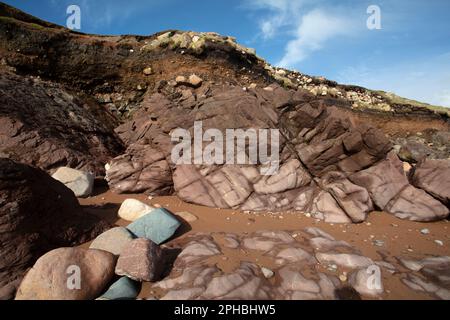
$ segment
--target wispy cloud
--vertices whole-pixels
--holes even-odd
[[[266,12],[259,21],[260,35],[262,39],[267,41],[281,34],[286,35],[292,39],[286,42],[284,50],[284,55],[277,65],[285,67],[293,67],[308,57],[315,51],[322,49],[325,45],[326,41],[334,37],[347,35],[352,33],[355,29],[347,7],[347,15],[342,14],[340,8],[319,7],[324,0],[247,0],[247,8],[254,10],[263,10]]]
[[[352,34],[355,29],[351,20],[345,17],[329,13],[321,9],[315,9],[304,15],[297,29],[294,39],[288,42],[285,49],[285,54],[278,64],[283,67],[291,67],[307,58],[312,53],[323,48],[327,41],[335,37]]]

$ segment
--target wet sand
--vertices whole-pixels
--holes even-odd
[[[150,205],[163,207],[174,213],[183,211],[187,211],[197,216],[198,220],[191,223],[183,223],[172,240],[166,246],[176,248],[180,246],[187,235],[200,232],[208,233],[217,232],[227,232],[242,234],[263,230],[276,230],[291,231],[302,230],[310,226],[315,226],[330,234],[338,240],[344,240],[354,247],[360,250],[362,254],[375,260],[384,260],[398,266],[398,262],[395,257],[407,258],[416,260],[432,256],[450,256],[450,235],[448,231],[450,225],[448,220],[429,223],[421,223],[402,220],[383,212],[372,212],[365,223],[345,225],[325,223],[298,212],[272,213],[268,212],[248,213],[231,210],[217,209],[188,204],[173,196],[150,198],[144,194],[124,195],[115,194],[105,188],[97,191],[95,195],[87,199],[79,199],[80,203],[87,212],[94,214],[118,226],[127,226],[129,222],[119,219],[117,213],[121,203],[127,198],[134,198]],[[227,250],[222,253],[226,260],[217,258],[217,261],[210,261],[225,271],[231,271],[239,265],[240,261],[249,261],[270,268],[276,268],[272,261],[258,252],[231,250]],[[385,291],[381,299],[433,299],[429,295],[411,290],[401,282],[401,275],[383,272],[383,282]],[[144,284],[141,292],[140,297],[159,296],[159,292],[152,292],[149,284]],[[384,242],[382,247],[374,245],[374,240],[380,240]],[[425,228],[429,230],[429,234],[424,235],[420,232]],[[443,242],[442,247],[434,241],[439,240]]]

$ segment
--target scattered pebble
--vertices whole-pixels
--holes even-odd
[[[434,241],[437,245],[442,246],[444,245],[443,241],[439,240],[434,240]]]
[[[332,264],[327,266],[327,270],[334,272],[336,272],[338,267],[336,264]]]
[[[346,282],[347,280],[347,276],[343,274],[339,275],[339,278],[341,282]]]
[[[381,240],[374,240],[373,243],[375,246],[382,247],[384,246],[385,242]]]
[[[430,233],[429,229],[425,228],[420,231],[422,235],[423,234],[426,235]]]

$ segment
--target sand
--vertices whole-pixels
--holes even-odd
[[[430,256],[450,256],[450,235],[448,231],[450,225],[448,220],[430,223],[421,223],[402,220],[383,212],[372,212],[365,223],[345,225],[325,223],[297,212],[272,213],[268,212],[252,213],[203,207],[186,203],[174,196],[150,198],[146,195],[140,194],[123,195],[115,194],[106,189],[97,190],[95,195],[88,199],[78,199],[86,211],[103,218],[116,226],[126,226],[129,222],[119,219],[117,213],[121,203],[126,199],[131,198],[137,199],[150,205],[163,207],[173,212],[187,211],[197,216],[199,220],[189,223],[184,223],[175,236],[167,245],[171,247],[179,247],[187,235],[199,232],[228,232],[240,234],[263,230],[279,230],[292,231],[301,230],[310,226],[315,226],[327,232],[339,240],[343,240],[360,250],[362,254],[375,260],[384,260],[399,265],[395,257],[418,259]],[[429,295],[412,290],[403,284],[399,274],[390,274],[386,272],[382,274],[385,291],[380,299],[433,299]],[[244,252],[233,250],[223,251],[223,257],[213,261],[221,269],[225,271],[231,271],[239,265],[240,261],[248,261],[269,267],[275,267],[270,259],[266,258],[259,252]],[[145,298],[151,295],[158,296],[159,292],[152,292],[149,284],[144,284],[141,292],[140,297]],[[380,240],[384,242],[382,248],[373,244],[374,240]],[[429,234],[422,234],[421,229],[429,229]],[[439,240],[443,242],[442,246],[434,241]]]

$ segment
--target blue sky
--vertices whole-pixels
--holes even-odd
[[[275,65],[281,65],[312,75],[319,75],[343,83],[354,84],[394,92],[402,96],[434,104],[450,107],[450,2],[446,0],[282,0],[191,0],[41,0],[37,1],[23,0],[5,0],[5,2],[43,19],[62,25],[66,25],[66,9],[71,4],[79,5],[81,12],[81,32],[111,34],[134,34],[147,35],[166,29],[175,29],[201,31],[214,31],[222,34],[235,36],[240,43],[256,49],[259,55]],[[381,30],[368,30],[366,23],[369,16],[366,9],[371,5],[377,5],[381,10]]]

